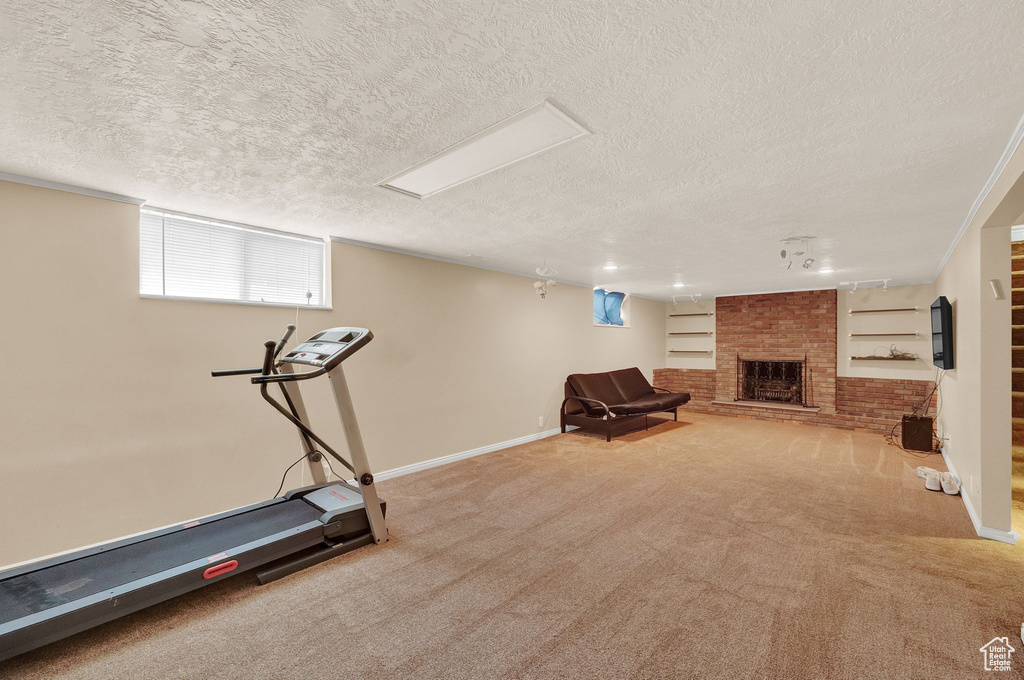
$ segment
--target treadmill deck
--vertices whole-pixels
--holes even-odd
[[[5,623],[114,588],[245,544],[319,519],[323,512],[300,499],[257,508],[170,533],[156,536],[5,579],[0,580],[0,625]]]

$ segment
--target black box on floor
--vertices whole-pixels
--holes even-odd
[[[903,415],[902,420],[902,448],[909,450],[927,452],[933,451],[933,419],[925,416]]]

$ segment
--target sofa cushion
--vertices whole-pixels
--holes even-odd
[[[690,395],[686,393],[653,393],[631,401],[627,403],[609,404],[609,408],[615,415],[631,415],[668,410],[687,403],[690,399]]]
[[[603,402],[608,405],[621,403],[627,401],[616,385],[609,373],[592,373],[590,374],[575,374],[567,376],[567,381],[572,389],[576,396],[585,397]],[[604,415],[604,409],[599,406],[584,402],[583,406],[588,415]]]
[[[612,371],[609,374],[623,397],[623,402],[632,402],[641,397],[648,396],[656,392],[638,367],[631,368]]]

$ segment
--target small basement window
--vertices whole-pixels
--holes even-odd
[[[628,327],[628,308],[629,298],[628,294],[595,287],[593,299],[593,317],[595,326]]]
[[[193,300],[279,306],[325,307],[325,244],[322,239],[213,220],[156,209],[142,209],[140,221],[140,296],[146,298]]]

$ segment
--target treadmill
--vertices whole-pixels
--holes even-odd
[[[260,583],[266,583],[370,543],[388,541],[384,501],[378,498],[341,364],[373,338],[369,329],[346,327],[324,329],[277,360],[295,327],[291,324],[280,341],[267,340],[262,368],[215,371],[213,376],[252,375],[251,382],[259,386],[263,398],[297,427],[305,460],[316,483],[259,503],[0,572],[0,661],[256,567]],[[297,383],[325,375],[329,378],[344,427],[351,462],[347,461],[310,429]],[[354,476],[355,484],[328,481],[323,461],[325,452],[340,463]],[[268,389],[273,382],[279,385],[284,403],[272,397]]]

